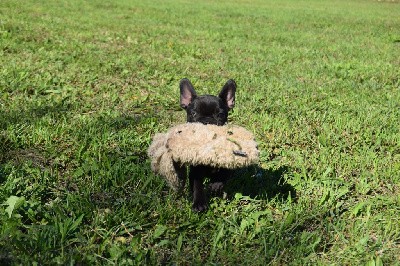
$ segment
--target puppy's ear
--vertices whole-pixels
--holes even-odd
[[[226,83],[223,87],[220,93],[219,92],[219,97],[223,99],[226,103],[229,109],[231,109],[233,108],[235,104],[235,100],[236,84],[234,80],[231,79],[226,82]]]
[[[188,79],[185,78],[180,81],[180,104],[183,109],[186,109],[188,106],[197,95],[191,83]]]

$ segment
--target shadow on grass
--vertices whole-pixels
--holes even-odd
[[[84,169],[82,174],[99,175],[99,172],[110,171],[105,165],[112,167],[118,162],[124,161],[128,164],[143,164],[147,159],[147,155],[143,147],[138,147],[134,145],[108,145],[108,136],[115,135],[129,127],[133,132],[138,125],[146,124],[152,114],[124,114],[114,115],[99,113],[85,114],[85,119],[81,122],[74,121],[74,114],[78,114],[74,108],[62,103],[53,103],[48,105],[32,106],[27,106],[19,112],[17,109],[6,112],[0,109],[0,185],[8,179],[5,170],[6,165],[10,164],[19,169],[27,162],[31,168],[37,168],[43,171],[49,171],[63,179],[64,173],[68,173],[68,179],[77,170]],[[49,132],[58,125],[63,129],[52,137],[52,141],[37,144],[24,140],[29,138],[30,128],[41,127]],[[104,161],[98,159],[99,153]],[[75,125],[71,128],[71,122]],[[119,166],[123,169],[128,167]],[[133,174],[129,172],[125,175]]]
[[[277,197],[280,199],[285,200],[290,196],[292,200],[296,200],[296,190],[289,184],[285,183],[284,175],[289,171],[289,167],[283,166],[277,169],[264,169],[258,166],[255,166],[237,170],[234,172],[234,176],[227,184],[225,190],[229,196],[231,196],[237,193],[254,198],[265,199],[271,199]]]
[[[42,151],[41,147],[33,147],[33,145],[28,146],[24,143],[20,141],[21,136],[23,136],[28,129],[46,116],[50,116],[55,120],[59,120],[65,113],[70,111],[70,107],[62,102],[49,105],[29,106],[24,106],[19,109],[16,108],[12,110],[0,110],[0,171],[3,167],[3,164],[10,162],[19,165],[26,161],[31,161],[33,165],[43,169],[49,165]],[[10,136],[6,129],[10,127],[15,132],[13,136]],[[4,178],[0,176],[0,184]]]
[[[18,125],[16,124],[30,125],[34,124],[39,120],[46,116],[50,115],[55,119],[61,118],[65,113],[70,111],[70,106],[62,102],[54,103],[50,105],[29,106],[24,106],[20,109],[9,110],[5,111],[0,109],[0,130],[4,130],[10,125]]]

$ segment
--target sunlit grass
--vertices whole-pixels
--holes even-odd
[[[370,265],[395,264],[400,260],[400,124],[400,4],[394,1],[206,1],[193,3],[179,0],[148,2],[130,0],[110,1],[19,1],[3,0],[0,5],[0,192],[0,264],[134,264],[209,264],[226,265],[305,264]],[[256,135],[261,152],[261,166],[239,171],[227,187],[228,199],[211,199],[209,210],[203,214],[192,213],[189,199],[172,193],[161,178],[151,173],[146,151],[153,135],[186,120],[179,106],[178,83],[182,77],[190,78],[198,92],[216,94],[228,78],[234,78],[238,85],[236,106],[229,122],[246,127]]]

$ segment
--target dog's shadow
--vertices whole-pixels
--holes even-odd
[[[290,196],[291,200],[296,200],[296,190],[290,184],[286,183],[284,176],[289,170],[289,167],[283,166],[277,169],[264,169],[258,166],[253,166],[233,171],[233,177],[227,183],[224,189],[228,197],[232,197],[237,193],[241,193],[242,195],[260,199],[271,199],[277,197],[280,199],[285,200]]]

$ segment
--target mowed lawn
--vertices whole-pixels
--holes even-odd
[[[226,1],[50,0],[0,0],[0,265],[154,265],[158,264],[189,265],[398,265],[400,256],[400,2],[364,0],[303,1],[241,0]],[[228,78],[235,79],[237,84],[236,107],[230,115],[230,123],[244,126],[255,134],[261,152],[260,165],[240,170],[226,188],[227,198],[211,198],[208,211],[200,214],[191,211],[190,197],[173,193],[162,178],[152,173],[146,152],[153,135],[185,120],[185,114],[179,107],[179,79],[189,77],[199,94],[217,94]]]

